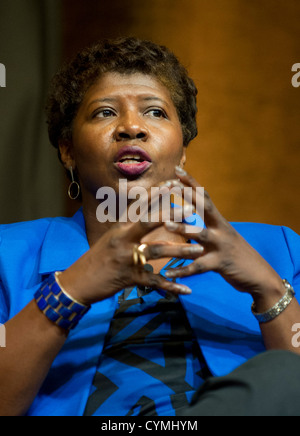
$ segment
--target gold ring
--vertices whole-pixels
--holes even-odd
[[[133,251],[133,262],[136,267],[140,262],[143,266],[144,265],[147,263],[146,257],[144,253],[144,251],[147,247],[147,244],[141,244],[140,246],[136,245],[134,246]]]

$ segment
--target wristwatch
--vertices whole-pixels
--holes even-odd
[[[266,323],[271,321],[278,317],[285,309],[289,306],[296,294],[293,288],[290,283],[286,280],[283,280],[283,283],[286,289],[286,293],[278,303],[269,310],[263,313],[257,313],[256,310],[255,303],[253,303],[252,308],[252,312],[255,317],[259,323]]]

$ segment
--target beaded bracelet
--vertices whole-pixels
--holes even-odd
[[[34,297],[39,308],[43,312],[47,318],[61,328],[68,330],[75,328],[84,315],[87,313],[91,306],[87,306],[80,303],[68,294],[60,285],[58,279],[59,272],[56,272],[49,277],[42,285],[35,294]]]

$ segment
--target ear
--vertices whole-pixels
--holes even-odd
[[[182,157],[180,161],[180,167],[183,168],[184,168],[186,161],[187,157],[186,159],[186,147],[184,147],[183,150]]]
[[[59,143],[59,148],[61,159],[62,162],[65,168],[68,169],[72,167],[74,171],[76,167],[75,159],[74,159],[72,142],[69,140],[60,140]]]

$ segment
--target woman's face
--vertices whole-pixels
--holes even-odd
[[[117,73],[106,73],[87,91],[73,124],[72,140],[70,144],[61,144],[62,159],[66,166],[72,166],[77,172],[81,186],[84,201],[87,194],[95,197],[98,189],[105,186],[111,187],[118,192],[119,179],[127,179],[129,189],[135,186],[149,187],[158,186],[161,182],[175,177],[174,167],[185,162],[185,149],[183,145],[182,128],[168,89],[153,77],[141,74],[122,75]]]

